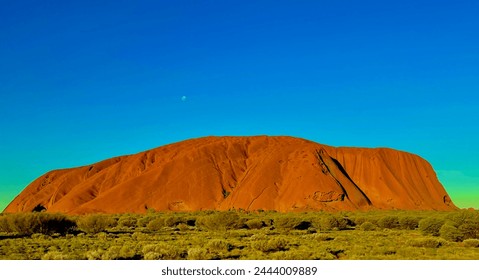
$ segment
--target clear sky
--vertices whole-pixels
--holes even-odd
[[[418,154],[430,162],[455,203],[461,207],[479,207],[479,1],[427,1],[413,0],[391,1],[280,1],[119,1],[94,1],[2,0],[0,11],[0,210],[29,183],[49,170],[89,164],[114,156],[134,153],[189,138],[213,135],[291,135],[334,146],[389,147]]]

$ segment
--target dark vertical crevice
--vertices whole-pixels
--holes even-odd
[[[316,155],[318,159],[318,161],[324,174],[328,174],[334,179],[337,184],[342,190],[344,193],[346,198],[351,201],[351,200],[347,191],[333,172],[331,172],[331,169],[326,162],[323,157],[324,153],[326,152],[322,149],[318,150],[316,150]],[[372,203],[368,197],[366,195],[359,187],[351,178],[347,173],[343,167],[339,162],[339,161],[331,157],[329,157],[336,166],[339,171],[345,176],[362,195],[365,199],[368,205],[372,205]]]

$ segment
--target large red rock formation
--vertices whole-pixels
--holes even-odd
[[[445,210],[456,209],[429,163],[417,155],[384,148],[336,148],[297,138],[260,136],[256,137],[209,137],[189,140],[161,147],[133,155],[118,157],[87,166],[49,172],[34,181],[10,203],[4,212],[27,212],[44,208],[50,212],[80,213],[97,212],[117,213],[124,212],[144,212],[148,209],[182,211],[214,209],[221,210],[229,209],[295,211],[311,210],[402,209],[428,209]]]

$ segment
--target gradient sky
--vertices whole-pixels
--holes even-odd
[[[461,207],[479,207],[479,1],[363,1],[118,1],[52,1],[2,0],[0,12],[0,211],[29,183],[49,170],[89,164],[114,156],[134,153],[189,138],[213,135],[291,135],[334,146],[389,147],[418,154],[430,162],[455,203]]]

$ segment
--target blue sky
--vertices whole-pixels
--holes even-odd
[[[479,207],[479,125],[479,35],[479,1],[133,1],[9,1],[1,1],[0,24],[0,209],[33,180],[49,170],[88,164],[113,156],[133,153],[190,138],[211,135],[288,135],[306,138],[320,143],[337,146],[390,147],[418,154],[430,162],[455,203],[461,207]]]

